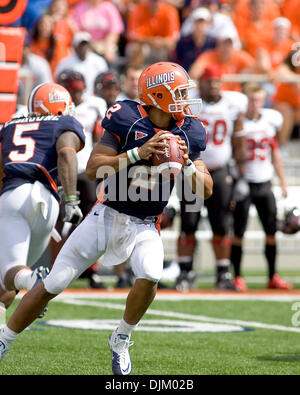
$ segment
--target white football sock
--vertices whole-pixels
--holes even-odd
[[[6,324],[1,330],[0,333],[0,338],[9,346],[12,342],[13,341],[17,338],[18,334],[10,329]]]
[[[126,321],[122,318],[118,327],[116,331],[119,334],[125,334],[129,336],[130,338],[131,333],[136,327],[138,325],[131,325],[125,322]]]
[[[24,289],[29,290],[31,289],[35,281],[35,278],[32,278],[32,273],[31,269],[24,269],[26,268],[22,269],[16,274],[14,281],[15,288],[18,290]]]
[[[229,259],[225,258],[221,259],[217,259],[216,262],[216,266],[223,267],[229,267],[230,263],[231,263]]]

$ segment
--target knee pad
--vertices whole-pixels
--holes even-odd
[[[57,295],[66,289],[73,280],[76,275],[75,269],[67,264],[60,262],[55,264],[50,272],[50,274],[45,278],[44,283],[45,288],[48,293]]]
[[[159,273],[153,273],[155,272],[148,273],[146,272],[145,271],[143,279],[144,278],[155,283],[158,283],[160,280],[162,275],[162,271],[159,275]]]
[[[160,266],[156,265],[153,265],[153,261],[149,263],[145,262],[144,263],[137,274],[133,273],[136,275],[136,278],[142,278],[156,283],[160,281],[162,275],[163,269],[163,261]]]

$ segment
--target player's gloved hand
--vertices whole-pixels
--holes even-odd
[[[236,202],[242,201],[243,200],[250,194],[250,190],[248,182],[242,177],[235,182],[234,188],[233,186],[232,200]]]
[[[63,219],[63,222],[68,222],[73,224],[76,226],[80,223],[83,217],[82,211],[81,210],[79,206],[80,202],[80,200],[68,200],[70,201],[65,201],[65,215]]]

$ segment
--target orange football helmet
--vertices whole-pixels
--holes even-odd
[[[140,100],[143,104],[153,106],[167,113],[173,113],[176,115],[182,114],[183,116],[196,117],[200,115],[202,104],[202,100],[199,98],[193,99],[188,97],[189,90],[196,87],[195,82],[191,80],[187,72],[179,64],[168,62],[157,62],[159,63],[152,64],[141,73],[138,83],[138,88]]]
[[[71,96],[67,90],[62,86],[58,84],[54,83],[44,83],[37,86],[33,89],[28,101],[28,109],[29,113],[36,113],[40,115],[72,115],[74,111],[74,105]]]

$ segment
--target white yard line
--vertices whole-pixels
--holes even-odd
[[[187,292],[186,293],[170,292],[162,293],[158,292],[154,300],[167,300],[171,301],[190,300],[202,300],[223,301],[229,300],[252,301],[258,301],[287,302],[300,301],[300,294],[285,293],[277,294],[248,293],[227,293],[201,293],[201,290],[199,293]],[[128,292],[122,291],[119,292],[115,291],[92,292],[84,291],[83,292],[79,291],[71,292],[73,291],[67,291],[57,296],[54,300],[59,300],[68,298],[79,299],[85,298],[88,299],[126,299]]]
[[[295,332],[300,333],[300,328],[294,327],[289,327],[280,325],[263,323],[252,321],[248,321],[228,319],[209,317],[208,316],[196,315],[168,311],[152,309],[148,309],[146,315],[152,315],[168,317],[184,319],[206,322],[224,324],[238,325],[246,327],[253,327],[257,328],[274,330],[290,332]],[[106,308],[120,310],[124,310],[124,305],[120,304],[111,303],[107,302],[85,301],[69,298],[62,299],[56,300],[67,304],[84,305]]]

